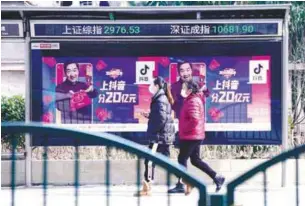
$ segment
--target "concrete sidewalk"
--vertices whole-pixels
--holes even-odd
[[[110,186],[109,206],[134,206],[138,205],[149,206],[167,206],[168,204],[176,206],[197,206],[199,195],[196,189],[188,197],[181,194],[172,195],[168,197],[166,192],[168,187],[164,186],[153,186],[153,195],[150,197],[144,197],[138,198],[133,195],[136,190],[136,186]],[[81,186],[79,192],[79,206],[95,206],[107,205],[106,187],[102,186]],[[286,188],[268,188],[267,201],[267,206],[297,206],[296,202],[295,193],[296,189],[292,187],[288,187]],[[51,185],[48,189],[47,200],[47,206],[71,206],[75,204],[74,191],[74,187],[53,187]],[[239,188],[235,194],[236,200],[236,205],[249,206],[264,206],[263,190],[262,187],[253,188],[255,187],[244,186]],[[16,191],[16,199],[15,206],[39,206],[43,205],[43,191],[41,187],[25,188],[19,187]],[[2,188],[0,201],[2,206],[7,206],[11,205],[11,190],[7,188]],[[305,186],[300,186],[300,199],[299,206],[305,206]],[[216,188],[212,185],[208,187],[208,193],[212,193]],[[225,191],[221,191],[223,194]]]

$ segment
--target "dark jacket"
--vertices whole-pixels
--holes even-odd
[[[75,123],[82,124],[86,124],[91,123],[92,119],[92,114],[91,116],[92,110],[91,105],[79,109],[79,110],[75,111],[71,111],[70,108],[70,100],[69,91],[71,90],[74,92],[78,92],[81,90],[85,90],[89,87],[86,83],[82,82],[71,83],[71,82],[67,80],[62,83],[56,86],[56,106],[59,111],[61,111],[61,123],[72,124],[77,124]],[[92,92],[88,92],[87,94],[90,98],[94,98],[97,96],[97,92],[95,88]]]
[[[204,105],[205,101],[205,96],[202,92],[197,94],[192,94],[187,97],[184,101],[184,103],[181,112],[179,122],[179,134],[180,140],[203,140],[205,137],[205,109]]]
[[[180,113],[183,103],[184,98],[180,95],[181,91],[183,82],[180,78],[180,80],[172,84],[171,88],[171,92],[174,100],[174,104],[172,105],[172,109],[173,109],[175,113],[175,117],[178,119],[179,119]]]
[[[163,90],[161,88],[152,98],[152,102],[151,100],[149,119],[148,123],[147,136],[151,142],[160,142],[164,143],[169,144],[173,143],[175,136],[175,128],[173,119],[171,115],[172,111],[171,106]]]

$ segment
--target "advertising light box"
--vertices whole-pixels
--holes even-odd
[[[210,144],[281,144],[281,85],[281,42],[264,41],[222,42],[197,42],[193,41],[185,42],[131,42],[119,43],[62,41],[48,43],[36,42],[31,42],[32,88],[32,120],[69,128],[77,128],[85,131],[100,132],[112,132],[141,143],[147,143],[145,133],[147,126],[147,119],[142,116],[142,112],[149,112],[151,97],[148,88],[154,77],[161,76],[171,85],[179,80],[178,62],[189,62],[192,66],[192,75],[195,80],[203,77],[210,92],[210,96],[206,100],[205,109],[206,129],[207,133],[205,143]],[[54,137],[54,139],[66,141],[64,137]],[[172,113],[178,124],[177,114]]]

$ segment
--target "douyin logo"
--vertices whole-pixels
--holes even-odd
[[[266,84],[268,81],[268,76],[269,64],[269,60],[250,60],[249,63],[249,84]]]
[[[144,69],[143,67],[140,71],[141,75],[146,75],[149,69],[150,69],[145,63]]]
[[[155,66],[155,62],[153,61],[137,61],[136,64],[136,84],[150,84],[153,79],[153,73]]]
[[[259,66],[254,68],[254,73],[258,75],[259,73],[260,75],[262,68],[263,70],[263,66],[260,64],[257,65]]]

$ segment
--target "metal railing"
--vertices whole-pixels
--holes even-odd
[[[227,186],[227,194],[214,194],[208,197],[206,187],[202,181],[191,175],[182,167],[162,155],[152,153],[151,150],[145,148],[133,142],[111,134],[103,133],[99,135],[69,129],[65,129],[56,127],[33,123],[3,123],[1,127],[2,129],[2,133],[29,133],[41,136],[44,140],[43,167],[43,206],[47,205],[48,177],[47,175],[48,163],[47,151],[48,147],[48,138],[54,136],[64,136],[73,138],[75,140],[74,167],[74,188],[75,206],[79,205],[79,187],[80,183],[79,176],[79,140],[91,138],[97,141],[108,147],[115,147],[129,152],[134,154],[138,157],[136,166],[137,174],[137,189],[140,190],[141,177],[140,170],[140,158],[144,158],[167,170],[167,185],[169,188],[170,182],[170,174],[174,174],[182,178],[199,190],[199,200],[198,205],[201,206],[209,205],[214,206],[231,206],[235,204],[235,195],[236,188],[240,186],[248,180],[257,175],[263,174],[263,194],[264,205],[268,206],[268,200],[267,196],[268,192],[267,181],[267,170],[278,163],[284,164],[288,159],[293,158],[295,159],[296,195],[296,206],[300,206],[300,197],[299,184],[300,180],[299,167],[299,159],[302,154],[305,153],[305,145],[303,145],[294,149],[283,153],[251,169],[232,181]],[[15,206],[16,174],[16,162],[17,156],[15,151],[17,144],[17,140],[14,136],[12,140],[11,169],[11,185],[12,206]],[[111,176],[110,169],[110,161],[107,157],[106,164],[106,176],[105,180],[106,190],[106,206],[110,205],[110,180]],[[140,205],[140,195],[136,204]],[[168,205],[170,205],[169,194],[168,194]]]
[[[227,205],[230,206],[234,205],[235,201],[235,195],[234,195],[236,188],[244,183],[248,180],[257,175],[262,173],[263,175],[263,181],[264,205],[266,206],[268,205],[267,196],[268,191],[267,182],[267,169],[279,163],[285,163],[288,159],[292,157],[296,160],[295,162],[296,192],[296,206],[299,206],[300,204],[299,182],[300,178],[299,169],[299,159],[301,154],[305,153],[305,145],[296,148],[289,151],[283,153],[263,163],[258,165],[252,169],[246,172],[242,175],[230,182],[227,186],[227,193],[226,198],[220,197],[227,200]]]
[[[79,206],[79,187],[80,183],[79,158],[79,140],[91,138],[105,146],[109,147],[113,147],[127,151],[134,154],[138,157],[137,162],[137,189],[140,190],[141,179],[140,168],[140,158],[144,158],[155,163],[157,165],[163,168],[167,171],[167,186],[170,187],[170,174],[174,174],[182,178],[199,190],[199,200],[198,205],[203,206],[207,205],[207,194],[206,187],[201,180],[187,173],[186,169],[162,155],[152,153],[151,150],[145,148],[133,142],[111,134],[106,133],[98,134],[100,135],[70,129],[66,129],[34,123],[2,123],[1,128],[3,134],[22,133],[28,133],[41,136],[44,140],[43,161],[43,205],[47,206],[48,182],[48,177],[47,173],[48,167],[48,157],[47,153],[48,147],[48,139],[51,137],[61,136],[70,137],[75,140],[74,167],[74,194],[75,200],[74,205]],[[11,168],[11,205],[15,206],[16,180],[16,154],[17,140],[13,135],[11,143],[12,143]],[[110,161],[107,157],[106,164],[106,176],[105,180],[106,190],[106,206],[110,205]],[[140,196],[138,196],[137,205],[140,205]],[[169,195],[168,193],[168,204],[170,206]]]

